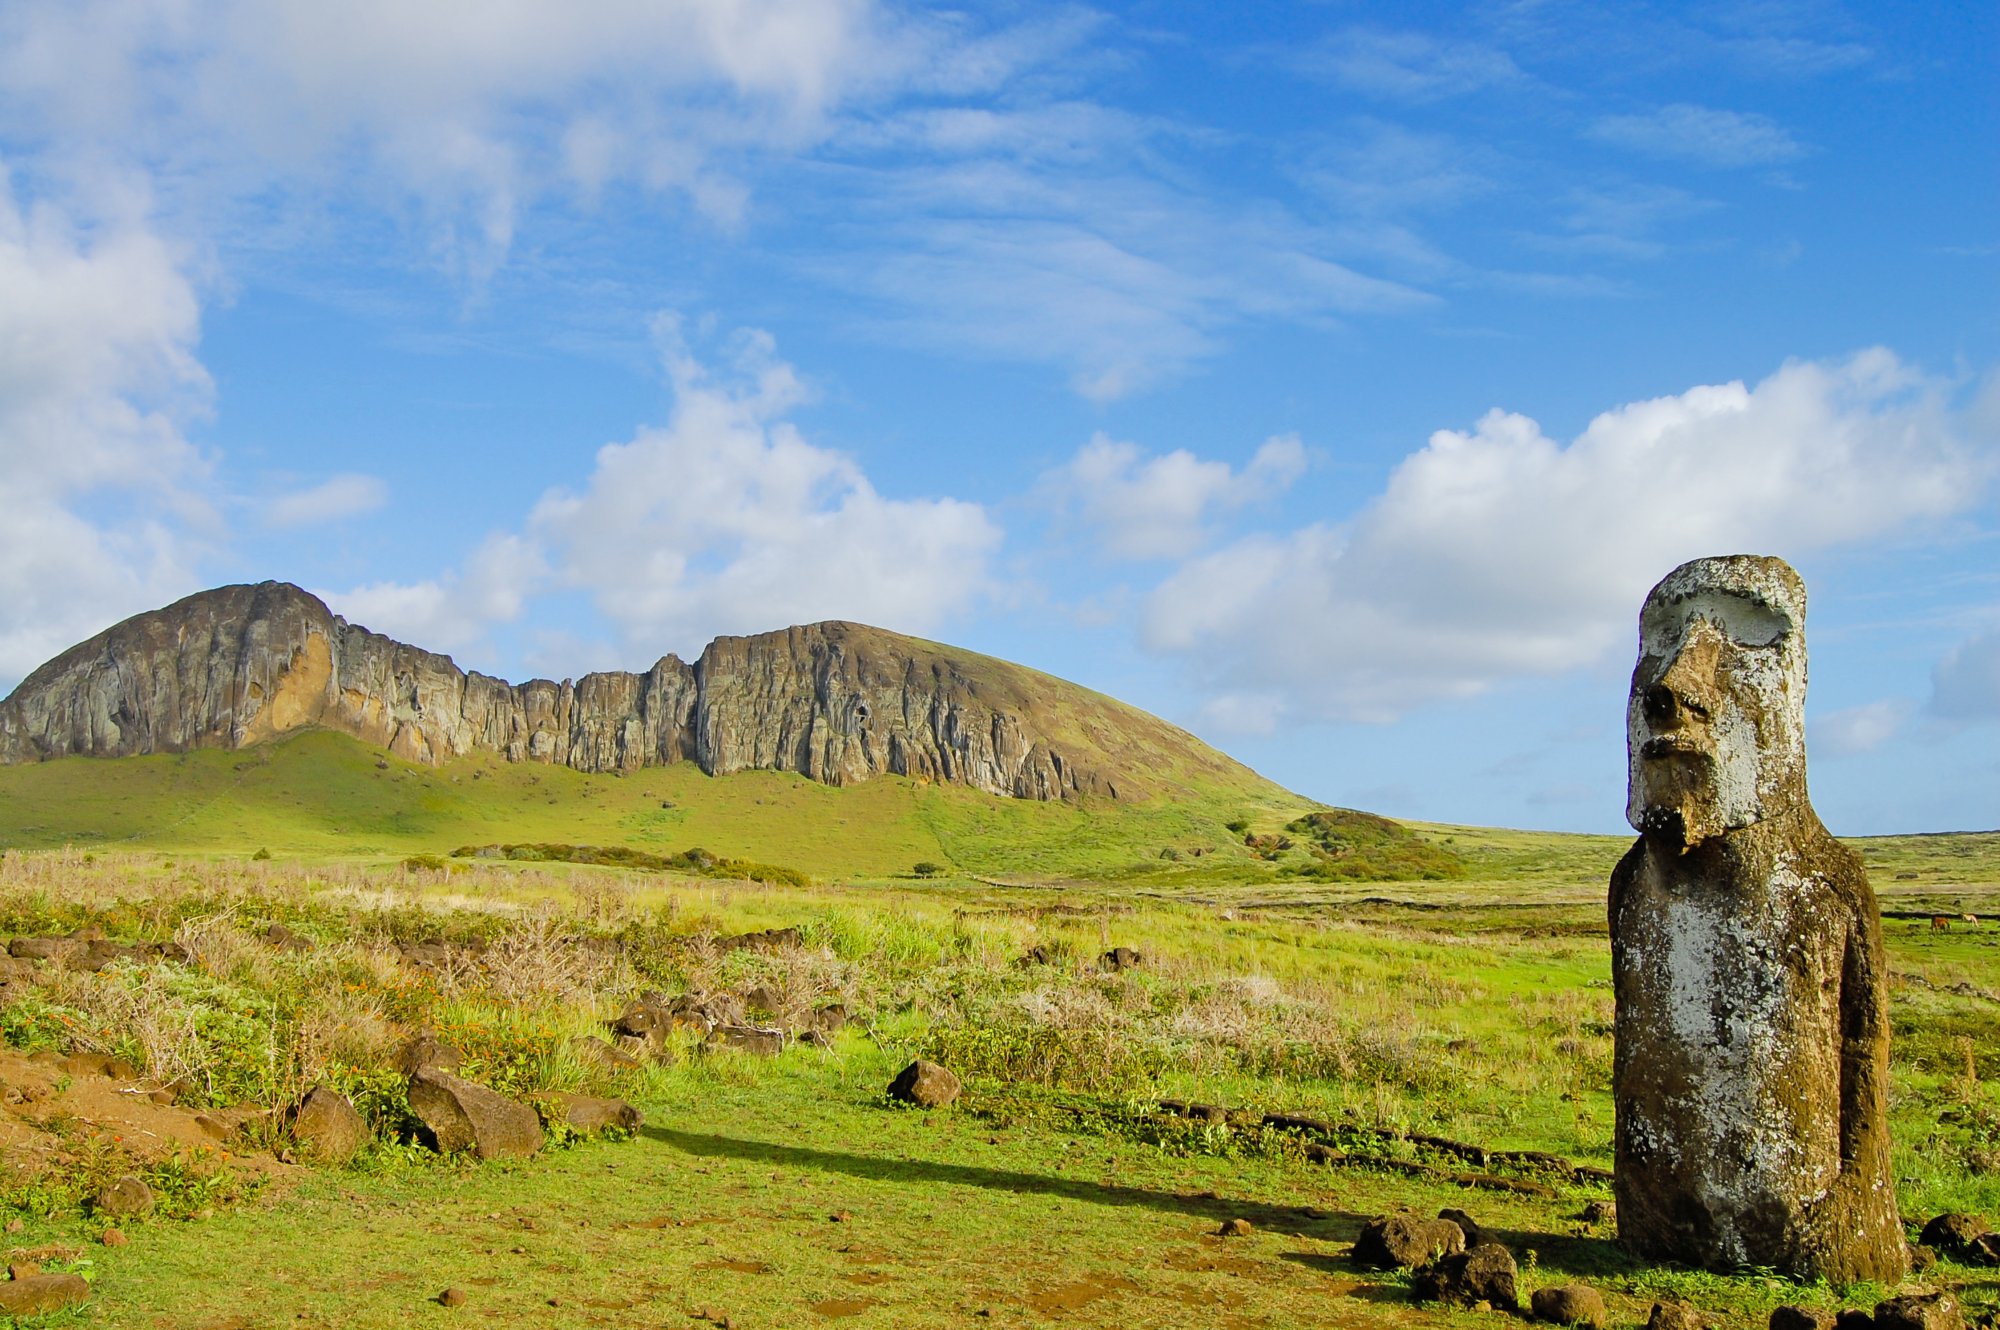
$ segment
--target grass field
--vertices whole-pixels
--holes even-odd
[[[387,766],[346,740],[310,735],[247,753],[0,769],[0,839],[18,847],[0,860],[0,934],[44,936],[83,928],[186,945],[191,961],[55,973],[0,1000],[0,1026],[15,1049],[115,1053],[181,1090],[186,1106],[283,1107],[313,1083],[335,1083],[366,1105],[382,1140],[348,1170],[270,1165],[276,1126],[253,1127],[236,1160],[173,1151],[91,1123],[84,1077],[33,1103],[0,1105],[11,1258],[88,1271],[93,1299],[48,1324],[184,1327],[479,1325],[503,1326],[1386,1325],[1482,1319],[1411,1305],[1401,1276],[1354,1270],[1344,1253],[1365,1218],[1395,1206],[1464,1208],[1510,1243],[1526,1286],[1586,1278],[1635,1326],[1657,1296],[1684,1296],[1731,1325],[1760,1325],[1778,1302],[1866,1305],[1874,1294],[1639,1266],[1582,1213],[1602,1185],[1500,1168],[1493,1175],[1550,1188],[1535,1196],[1471,1188],[1410,1169],[1450,1163],[1379,1128],[1609,1164],[1611,1004],[1602,892],[1625,839],[1420,825],[1410,835],[1457,857],[1460,875],[1433,880],[1304,881],[1243,843],[1279,834],[1309,806],[1224,792],[1208,803],[1104,809],[1025,805],[893,780],[837,791],[773,774],[711,780],[674,767],[616,779],[541,768]],[[1906,1220],[1954,1208],[2000,1216],[2000,926],[1931,927],[1931,915],[2000,914],[2000,834],[1859,840],[1883,901],[1893,985],[1895,1169]],[[466,1048],[470,1073],[512,1093],[586,1089],[625,1094],[647,1114],[635,1140],[570,1144],[523,1163],[481,1166],[397,1144],[396,1079],[379,1068],[406,1032],[426,1024]],[[763,994],[791,1013],[839,1000],[854,1019],[825,1049],[796,1045],[770,1060],[672,1042],[665,1061],[614,1075],[572,1052],[641,992]],[[813,884],[784,886],[572,865],[469,859],[413,870],[405,859],[503,840],[708,850],[804,868]],[[1162,1098],[1320,1117],[1354,1134],[1346,1164],[1317,1164],[1284,1132],[1160,1116]],[[174,1203],[113,1248],[83,1201],[95,1182],[126,1168],[144,1171]],[[890,1106],[882,1088],[916,1054],[943,1060],[967,1081],[959,1104],[930,1114]],[[1947,1263],[1933,1271],[1977,1311],[2000,1307],[2000,1281]],[[714,935],[781,927],[800,929],[802,945],[770,952],[718,950]],[[450,965],[413,971],[394,945],[424,940],[455,948]],[[1138,967],[1107,974],[1095,958],[1116,945],[1140,952]],[[299,951],[262,940],[274,922],[312,943]],[[1217,1236],[1228,1218],[1251,1220],[1252,1237]],[[457,1310],[433,1301],[448,1286],[468,1294]]]

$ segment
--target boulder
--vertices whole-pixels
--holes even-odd
[[[1578,1282],[1534,1289],[1530,1301],[1534,1319],[1558,1325],[1587,1327],[1591,1330],[1603,1330],[1608,1321],[1608,1310],[1600,1292],[1589,1286]]]
[[[1990,1225],[1983,1217],[1964,1213],[1944,1213],[1933,1217],[1924,1226],[1920,1238],[1921,1244],[1933,1248],[1939,1255],[1960,1261],[1977,1240],[1990,1232]]]
[[[1875,1320],[1869,1311],[1857,1308],[1840,1309],[1835,1315],[1833,1324],[1836,1330],[1875,1330]]]
[[[580,1036],[569,1041],[570,1050],[581,1060],[601,1070],[615,1072],[630,1070],[643,1065],[642,1058],[601,1038],[594,1036]]]
[[[1428,1264],[1438,1258],[1466,1251],[1466,1235],[1458,1224],[1446,1218],[1427,1219],[1410,1212],[1395,1212],[1375,1217],[1362,1228],[1351,1250],[1351,1258],[1357,1265],[1377,1269],[1414,1269]]]
[[[1652,1305],[1646,1325],[1646,1330],[1706,1330],[1707,1317],[1688,1304],[1676,1301],[1661,1301]]]
[[[488,1088],[433,1068],[422,1069],[409,1079],[408,1103],[436,1149],[444,1153],[470,1149],[481,1159],[531,1156],[544,1145],[544,1134],[536,1111]]]
[[[1808,1306],[1781,1306],[1770,1313],[1770,1330],[1834,1330],[1835,1313]]]
[[[1492,1307],[1513,1311],[1519,1306],[1516,1288],[1517,1266],[1510,1252],[1498,1243],[1485,1243],[1462,1252],[1445,1256],[1415,1272],[1411,1281],[1411,1295],[1418,1302],[1436,1301],[1468,1307],[1483,1302]]]
[[[705,1043],[712,1048],[727,1048],[758,1056],[774,1056],[783,1051],[785,1040],[784,1030],[774,1027],[730,1024],[717,1026],[710,1031]]]
[[[1439,1212],[1438,1218],[1456,1223],[1464,1235],[1463,1250],[1496,1240],[1464,1210],[1456,1208],[1446,1208]]]
[[[928,1109],[947,1106],[957,1100],[962,1088],[959,1078],[946,1067],[919,1058],[903,1069],[887,1087],[887,1094],[892,1099]]]
[[[120,1177],[101,1188],[94,1199],[93,1209],[96,1214],[110,1218],[142,1218],[151,1214],[155,1206],[155,1198],[149,1186],[138,1176],[129,1174]]]
[[[587,1135],[595,1135],[608,1130],[617,1130],[628,1134],[636,1133],[642,1122],[642,1115],[636,1108],[621,1099],[557,1092],[546,1097],[552,1110],[551,1116],[578,1132]]]
[[[80,1304],[88,1298],[89,1286],[81,1276],[73,1273],[48,1273],[0,1283],[0,1311],[12,1317],[28,1317],[42,1315]]]
[[[421,1029],[405,1042],[392,1057],[390,1066],[408,1078],[428,1068],[451,1073],[461,1066],[464,1060],[464,1053],[453,1045],[443,1042],[430,1029]]]
[[[1141,953],[1128,947],[1119,946],[1104,952],[1099,958],[1099,968],[1106,972],[1119,972],[1140,967],[1142,961]]]
[[[327,1163],[346,1163],[369,1141],[369,1127],[349,1100],[330,1086],[321,1085],[308,1092],[294,1110],[290,1125],[292,1138],[305,1153]]]
[[[1877,1330],[1964,1330],[1965,1322],[1958,1302],[1949,1293],[1933,1292],[1898,1296],[1879,1302],[1874,1311],[1874,1323]]]

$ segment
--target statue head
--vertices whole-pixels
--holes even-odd
[[[1650,592],[1640,615],[1640,651],[1628,702],[1628,821],[1640,832],[1682,851],[1721,833],[1753,825],[1806,802],[1803,703],[1806,682],[1805,589],[1792,567],[1771,556],[1729,556],[1694,560],[1675,569]]]

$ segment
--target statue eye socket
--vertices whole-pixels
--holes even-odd
[[[1789,617],[1761,601],[1730,593],[1709,591],[1670,604],[1648,607],[1641,620],[1642,648],[1649,655],[1664,656],[1673,652],[1695,619],[1706,621],[1736,647],[1755,649],[1777,645],[1792,631]]]

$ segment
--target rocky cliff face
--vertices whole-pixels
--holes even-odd
[[[450,659],[353,626],[295,585],[268,582],[207,591],[121,623],[36,669],[0,706],[0,763],[76,755],[117,756],[245,746],[311,725],[344,732],[408,760],[434,764],[479,752],[600,772],[693,760],[710,775],[753,769],[793,771],[835,786],[890,772],[1023,798],[1130,797],[1146,791],[1149,774],[1193,764],[1244,770],[1152,716],[1021,667],[856,624],[830,621],[756,636],[717,638],[691,666],[670,654],[643,674],[618,672],[517,685],[457,668]]]

